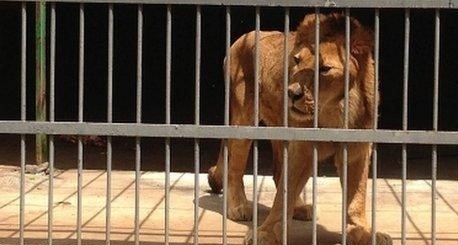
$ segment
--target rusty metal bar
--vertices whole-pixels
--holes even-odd
[[[47,102],[46,95],[47,97],[46,80],[46,2],[42,0],[36,3],[36,23],[35,27],[36,39],[36,55],[35,59],[36,65],[36,121],[47,121]],[[36,134],[36,164],[40,164],[48,161],[47,157],[48,155],[48,148],[47,139],[46,135],[40,134]]]

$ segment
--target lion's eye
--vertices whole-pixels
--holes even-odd
[[[319,70],[320,74],[325,74],[329,72],[332,68],[333,67],[327,66],[323,66],[325,65],[321,66],[320,66]]]

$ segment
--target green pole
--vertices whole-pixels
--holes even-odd
[[[36,72],[36,121],[46,121],[47,117],[46,108],[46,49],[46,2],[42,0],[36,3]],[[37,134],[36,137],[36,163],[39,164],[47,162],[48,150],[47,140],[47,136],[43,134]]]

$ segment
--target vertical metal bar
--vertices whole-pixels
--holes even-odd
[[[319,78],[320,56],[320,15],[319,8],[315,8],[315,40],[314,65],[314,107],[314,128],[318,128],[319,110]]]
[[[24,1],[21,5],[21,121],[26,122],[26,50],[26,36],[27,32],[26,27],[27,19],[26,4]],[[19,225],[20,235],[19,242],[20,245],[24,245],[24,225],[25,191],[25,158],[26,148],[25,135],[21,135],[20,154],[20,190]]]
[[[437,192],[436,188],[437,168],[437,145],[433,145],[432,148],[432,154],[431,159],[432,163],[432,181],[431,186],[432,190],[431,197],[431,244],[434,245],[436,244],[436,204]]]
[[[136,122],[141,124],[142,120],[142,76],[143,42],[143,5],[139,3],[137,11],[138,12],[137,16],[138,18],[137,29],[137,89],[136,110]]]
[[[47,115],[46,110],[47,112],[46,89],[46,3],[44,0],[40,0],[40,1],[36,3],[36,120],[42,122],[46,121]],[[47,140],[47,136],[43,134],[36,134],[36,163],[40,164],[48,161],[47,157],[48,155]]]
[[[435,36],[434,57],[434,83],[433,110],[433,130],[436,131],[438,130],[438,123],[439,103],[438,105],[439,97],[439,79],[440,45],[440,10],[436,8],[435,13]]]
[[[113,54],[113,28],[114,21],[113,10],[113,5],[109,3],[108,8],[108,73],[107,100],[107,122],[112,124],[113,112]],[[111,241],[111,186],[112,174],[111,176],[112,168],[112,137],[108,135],[107,140],[107,171],[106,210],[106,244],[110,245]]]
[[[166,30],[166,124],[170,124],[171,120],[170,119],[170,102],[171,80],[171,52],[172,30],[172,22],[171,5],[167,5]],[[166,172],[165,181],[165,244],[168,245],[169,243],[169,219],[170,197],[170,138],[166,138],[165,143],[165,168]]]
[[[379,9],[375,9],[374,30],[374,84],[374,99],[375,105],[373,109],[374,109],[373,128],[374,130],[378,129],[378,114],[379,92],[378,94],[379,86],[379,57],[380,35],[380,11]]]
[[[82,123],[83,121],[84,92],[84,5],[81,3],[79,6],[79,80],[78,103],[78,122]],[[82,176],[83,166],[83,146],[81,136],[78,136],[78,166],[77,197],[77,244],[81,245],[82,241],[82,188],[83,180]]]
[[[379,83],[379,34],[380,33],[379,26],[379,15],[380,17],[379,9],[375,9],[374,30],[374,74],[374,101],[375,99],[374,108],[373,129],[377,131],[378,125],[378,103],[379,99],[378,95]],[[371,201],[372,209],[372,219],[371,217],[372,225],[372,235],[371,239],[372,245],[376,245],[376,229],[377,231],[376,222],[376,213],[377,205],[376,207],[377,193],[377,145],[376,143],[373,144],[372,161],[372,203]]]
[[[287,8],[284,8],[284,36],[283,65],[284,67],[283,72],[283,126],[286,127],[288,126],[288,95],[289,73],[289,65],[288,36],[290,35],[289,30],[290,21],[289,14],[289,8],[285,7]]]
[[[405,24],[404,43],[404,64],[403,99],[403,111],[402,128],[405,132],[408,128],[408,92],[409,70],[409,53],[410,31],[410,10],[405,8],[405,15],[404,20]],[[407,195],[406,190],[407,168],[407,153],[406,144],[402,144],[402,185],[401,220],[401,244],[406,245],[407,240],[406,239],[406,197]]]
[[[142,117],[142,65],[143,29],[143,5],[139,4],[137,11],[137,50],[137,82],[136,111],[136,122],[141,125]],[[135,167],[135,245],[139,245],[140,231],[139,211],[140,207],[140,196],[141,156],[141,138],[136,136],[135,142],[136,146]]]
[[[350,9],[346,8],[345,11],[345,73],[344,96],[344,128],[346,129],[348,128],[349,100],[349,72],[350,50]],[[347,217],[346,218],[347,210],[347,195],[348,191],[347,188],[348,184],[347,182],[348,160],[348,147],[345,142],[343,145],[343,155],[342,188],[343,189],[342,194],[342,245],[346,245],[347,239],[346,233],[346,229]]]
[[[196,26],[195,49],[195,124],[200,126],[200,84],[201,50],[201,9],[200,5],[196,5]],[[195,176],[194,183],[194,243],[195,245],[199,244],[199,225],[198,221],[199,211],[199,203],[200,183],[199,179],[200,167],[200,148],[199,139],[194,139],[194,158],[195,162],[194,167],[194,172]]]
[[[436,8],[435,13],[435,35],[434,58],[434,86],[433,109],[433,129],[436,133],[438,129],[438,119],[439,107],[438,103],[439,97],[439,78],[440,46],[440,10]],[[433,144],[432,149],[432,197],[431,195],[432,203],[431,226],[431,232],[432,236],[431,239],[431,244],[434,245],[436,244],[436,204],[437,192],[436,188],[437,168],[437,146]]]
[[[55,121],[55,58],[56,36],[56,22],[55,3],[51,3],[51,13],[50,34],[50,98],[49,119],[52,123],[53,122]]]
[[[314,85],[314,128],[318,128],[319,112],[319,78],[320,56],[320,11],[318,7],[315,10],[315,54]],[[312,195],[312,207],[313,211],[312,216],[312,245],[317,245],[317,202],[318,201],[317,194],[317,185],[318,163],[318,148],[316,142],[313,145],[313,172]]]
[[[26,62],[27,48],[26,44],[27,40],[27,16],[26,3],[22,1],[21,8],[21,121],[26,121]],[[22,194],[21,197],[23,196]]]
[[[224,78],[225,82],[225,96],[224,119],[224,123],[227,127],[229,124],[229,103],[230,95],[229,91],[230,87],[230,67],[231,61],[230,50],[231,28],[231,16],[230,7],[226,5],[226,38],[225,43],[226,55],[225,74]],[[228,198],[227,194],[228,190],[228,143],[226,138],[223,142],[223,204],[223,214],[222,235],[223,245],[227,245],[227,216]]]
[[[287,95],[289,80],[289,49],[288,45],[290,28],[289,30],[290,20],[290,9],[285,7],[284,12],[284,41],[283,64],[284,67],[283,72],[283,126],[288,128],[288,93]],[[282,221],[282,244],[285,245],[287,244],[288,215],[287,214],[288,190],[288,142],[284,140],[282,145],[283,163],[283,167],[282,171],[283,177],[283,188],[281,191],[283,192]]]
[[[344,128],[346,129],[348,128],[349,106],[349,81],[350,77],[349,73],[350,51],[350,12],[349,8],[345,9],[345,68],[344,95]]]
[[[79,17],[80,15],[79,24],[79,80],[78,101],[78,122],[83,122],[84,100],[84,50],[85,46],[84,42],[85,36],[85,24],[84,5],[80,3],[79,8]]]
[[[55,44],[56,26],[55,7],[55,3],[51,3],[51,12],[50,35],[50,113],[50,122],[55,122]],[[49,170],[48,199],[48,245],[52,245],[53,241],[53,198],[53,193],[54,183],[53,179],[54,175],[54,136],[50,135],[49,138],[49,165],[48,172]]]
[[[259,67],[260,49],[259,45],[260,35],[260,7],[256,5],[255,10],[255,56],[254,77],[255,75],[254,84],[254,121],[253,123],[255,127],[259,127],[259,85],[260,81]],[[253,245],[257,245],[257,237],[258,215],[258,209],[257,205],[258,201],[257,179],[258,175],[258,141],[254,139],[253,144],[253,225]]]
[[[139,245],[140,231],[139,211],[140,207],[140,180],[141,172],[140,174],[141,168],[141,138],[136,136],[135,141],[136,148],[135,159],[135,214],[134,223],[135,229],[134,227],[135,233],[135,245]]]

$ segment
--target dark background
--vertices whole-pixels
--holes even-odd
[[[411,10],[410,66],[409,71],[409,129],[432,129],[434,22],[434,10]],[[404,9],[382,9],[380,13],[380,82],[381,100],[379,129],[402,129],[403,58],[404,42]],[[201,124],[222,124],[224,116],[224,90],[222,65],[225,49],[225,8],[221,6],[204,6],[202,12],[201,120]],[[195,6],[172,6],[172,45],[172,123],[194,123]],[[108,11],[106,5],[86,4],[85,9],[85,81],[84,121],[106,122],[107,102],[107,45]],[[137,5],[114,5],[114,122],[135,122],[137,26]],[[166,7],[161,5],[144,5],[143,70],[143,123],[165,123],[165,33]],[[57,4],[56,93],[56,121],[77,121],[79,12],[77,4]],[[20,3],[0,3],[0,120],[20,120],[20,30],[21,26]],[[457,26],[458,14],[444,9],[441,13],[441,27],[439,125],[439,130],[457,130],[458,126],[458,48],[456,44],[458,37]],[[28,4],[27,37],[27,120],[34,120],[35,49],[34,34],[35,4]],[[231,7],[232,18],[231,37],[232,42],[244,33],[254,29],[255,7]],[[283,8],[261,8],[261,30],[283,30]],[[368,27],[374,27],[374,9],[353,9],[350,13]],[[314,9],[300,8],[291,8],[291,24],[292,31],[306,13],[312,13]],[[339,9],[328,10],[322,12],[343,11]],[[48,28],[50,11],[48,7]]]

